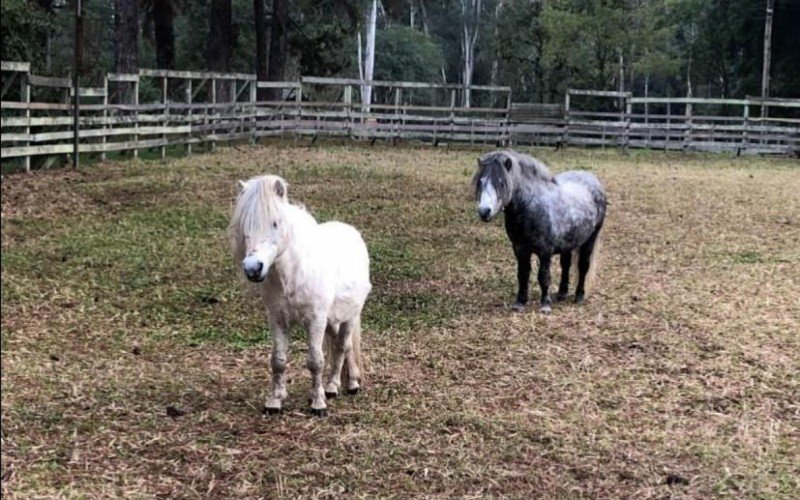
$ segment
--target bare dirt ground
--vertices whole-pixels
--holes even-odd
[[[479,151],[327,145],[316,148],[275,146],[221,148],[217,153],[159,162],[132,161],[97,164],[81,172],[64,171],[5,176],[2,181],[2,493],[5,498],[64,497],[266,498],[348,496],[352,497],[681,498],[792,498],[800,489],[800,166],[796,160],[586,150],[532,151],[557,170],[591,168],[606,183],[611,200],[597,276],[585,306],[557,305],[550,316],[509,311],[515,292],[515,262],[500,221],[486,225],[477,219],[468,186]],[[307,376],[303,332],[293,334],[288,407],[280,417],[261,417],[268,381],[269,332],[260,306],[236,277],[227,251],[225,230],[238,179],[268,171],[288,178],[290,198],[305,205],[320,220],[343,219],[362,230],[371,252],[374,291],[365,310],[366,385],[361,395],[333,400],[328,419],[312,418],[306,411]]]

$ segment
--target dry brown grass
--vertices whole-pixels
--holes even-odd
[[[475,218],[467,187],[478,151],[346,146],[303,148],[276,146],[221,149],[217,154],[160,162],[101,163],[81,173],[54,172],[7,176],[2,180],[2,492],[6,498],[63,497],[480,497],[705,498],[714,496],[792,498],[800,488],[800,279],[800,172],[797,161],[771,159],[590,151],[533,151],[557,169],[592,168],[608,186],[611,202],[598,277],[585,306],[559,305],[550,316],[510,313],[514,292],[514,260],[500,223],[485,225]],[[266,394],[269,336],[257,302],[240,289],[226,253],[224,231],[237,179],[266,171],[282,173],[290,181],[290,194],[322,219],[340,218],[361,228],[371,249],[374,289],[365,316],[365,348],[370,365],[365,393],[332,402],[329,419],[312,419],[305,411],[304,339],[299,332],[293,339],[290,396],[284,416],[264,419],[258,412]]]

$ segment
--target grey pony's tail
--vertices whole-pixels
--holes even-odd
[[[602,227],[596,237],[595,243],[590,256],[590,266],[587,274],[585,286],[587,290],[592,290],[596,279],[596,272],[600,258],[602,247]]]
[[[590,255],[590,266],[586,277],[585,286],[587,293],[592,289],[596,278],[596,272],[601,253],[602,241],[602,228],[597,233],[592,252]],[[580,246],[572,251],[572,264],[570,270],[570,283],[577,284],[579,272],[578,271],[578,263]]]

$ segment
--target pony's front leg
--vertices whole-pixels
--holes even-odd
[[[288,357],[288,343],[287,325],[280,321],[271,321],[271,329],[273,333],[273,346],[271,358],[272,377],[270,394],[265,405],[265,411],[270,414],[278,414],[281,410],[283,401],[287,396],[285,373]]]
[[[326,325],[326,319],[325,316],[311,320],[307,326],[308,340],[308,349],[307,366],[310,372],[312,380],[312,388],[310,394],[312,414],[316,416],[325,416],[327,412],[327,407],[323,383],[324,358],[323,351],[323,343]]]
[[[551,277],[550,267],[551,261],[551,255],[540,255],[539,260],[538,281],[540,286],[541,292],[540,312],[547,314],[551,312],[551,301],[549,295],[548,296]]]
[[[532,251],[527,248],[515,245],[514,250],[517,261],[518,292],[516,301],[512,308],[515,311],[522,312],[525,308],[529,299],[529,282],[531,270],[531,259]]]

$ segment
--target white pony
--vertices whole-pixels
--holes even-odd
[[[288,203],[287,184],[281,177],[267,175],[240,182],[240,190],[229,229],[233,254],[248,280],[258,283],[258,291],[266,307],[273,336],[273,347],[271,359],[272,385],[264,408],[269,414],[279,413],[287,394],[285,378],[290,326],[295,323],[304,326],[307,331],[308,350],[307,365],[312,377],[311,402],[312,415],[325,416],[327,407],[326,398],[338,396],[344,366],[347,393],[352,394],[359,392],[361,377],[360,334],[360,316],[371,287],[369,279],[369,258],[366,246],[359,232],[351,226],[338,222],[318,223],[304,208]],[[329,369],[324,390],[322,377],[325,366],[324,348],[329,359]]]

